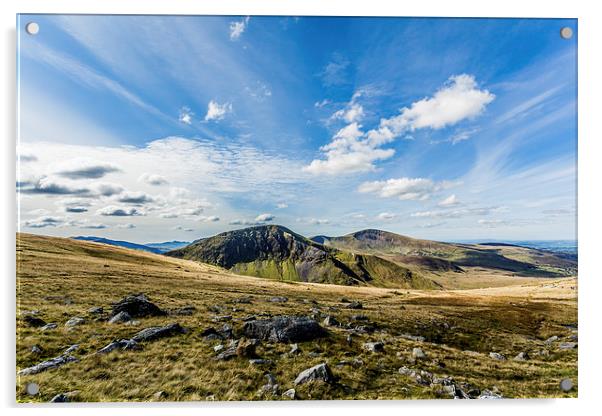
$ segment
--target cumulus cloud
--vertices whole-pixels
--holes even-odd
[[[177,231],[192,232],[195,230],[191,228],[187,228],[180,225],[173,227],[172,229]]]
[[[124,224],[119,224],[118,223],[117,228],[124,229],[133,229],[137,227],[134,224],[130,223],[126,223]]]
[[[138,181],[141,182],[145,183],[149,185],[157,186],[169,184],[166,178],[160,175],[148,173],[144,173],[139,177]]]
[[[192,123],[192,118],[194,114],[189,107],[184,106],[180,109],[179,116],[179,121],[184,124],[191,125]]]
[[[428,128],[435,130],[454,125],[463,120],[471,119],[482,113],[495,96],[487,90],[480,90],[473,75],[462,74],[453,76],[434,95],[415,102],[401,109],[399,114],[390,118],[382,118],[377,128],[363,132],[357,122],[363,115],[363,108],[355,101],[360,94],[355,94],[347,108],[337,111],[333,117],[345,120],[350,124],[336,134],[332,139],[331,143],[320,148],[326,158],[313,160],[304,170],[314,174],[335,174],[361,172],[374,170],[374,162],[392,157],[395,152],[391,149],[381,149],[382,146],[400,137],[404,137],[411,131]],[[467,139],[467,135],[454,138],[455,142]]]
[[[63,182],[55,178],[49,177],[42,177],[32,181],[27,181],[17,182],[17,187],[19,192],[27,194],[67,195],[82,195],[91,193],[91,189],[87,187],[73,185],[69,183]]]
[[[84,223],[80,225],[78,225],[78,228],[87,229],[104,229],[108,228],[108,225],[101,223]]]
[[[99,195],[108,197],[120,194],[124,191],[124,189],[122,185],[111,183],[100,183],[95,186],[95,190]]]
[[[74,160],[69,163],[70,166],[67,166],[62,169],[57,171],[56,175],[71,179],[98,179],[110,173],[119,172],[120,168],[108,163],[101,163],[92,161],[80,160]]]
[[[444,207],[448,207],[458,205],[460,202],[454,193],[438,203],[439,206]]]
[[[88,209],[87,207],[79,206],[67,206],[64,208],[65,212],[72,213],[83,213],[88,211]]]
[[[143,212],[136,208],[130,207],[107,206],[96,211],[97,215],[108,216],[138,216],[145,215]]]
[[[380,220],[389,220],[394,218],[398,215],[391,213],[387,212],[383,212],[383,213],[378,214],[377,218]]]
[[[142,192],[127,192],[119,195],[118,201],[122,203],[140,205],[148,203],[154,202],[154,198],[149,195]]]
[[[56,227],[64,223],[62,217],[46,216],[36,218],[22,222],[25,227],[34,228]]]
[[[230,31],[230,40],[234,41],[239,39],[241,36],[245,31],[248,25],[250,20],[250,16],[246,16],[239,21],[235,21],[231,22],[229,27]]]
[[[275,218],[275,216],[269,213],[263,213],[259,215],[255,218],[256,223],[257,222],[269,222],[274,220]]]
[[[227,102],[223,104],[219,104],[216,100],[211,100],[208,104],[208,108],[207,113],[205,117],[205,121],[209,121],[216,120],[214,121],[222,120],[226,114],[232,112],[232,104]]]
[[[425,200],[431,197],[431,195],[448,186],[448,182],[441,182],[437,183],[429,179],[423,178],[411,178],[404,177],[396,179],[390,179],[383,181],[364,182],[358,188],[359,193],[373,193],[383,198],[395,197],[401,200]]]
[[[197,218],[198,221],[203,222],[216,222],[220,221],[220,218],[217,216],[201,216]]]

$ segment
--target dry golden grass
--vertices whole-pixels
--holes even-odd
[[[80,361],[35,375],[18,377],[16,389],[18,401],[47,401],[57,393],[79,390],[78,401],[148,401],[159,391],[167,392],[166,400],[251,400],[282,399],[259,392],[268,371],[276,378],[282,392],[293,386],[293,381],[299,372],[315,364],[327,362],[339,380],[331,385],[316,383],[297,387],[298,396],[307,399],[395,399],[448,397],[434,388],[421,386],[396,371],[403,365],[453,377],[458,382],[466,382],[482,389],[497,389],[506,397],[575,397],[578,387],[565,394],[557,387],[561,379],[570,378],[577,384],[577,350],[564,351],[544,346],[543,341],[551,335],[568,336],[573,332],[563,325],[577,323],[576,279],[519,280],[516,286],[497,287],[496,276],[479,276],[475,270],[471,272],[481,289],[445,291],[417,291],[280,282],[234,275],[215,267],[101,244],[23,234],[17,234],[17,370],[58,355],[73,343],[81,346],[74,354]],[[289,345],[263,343],[258,349],[259,356],[274,361],[270,366],[252,366],[247,360],[215,361],[213,347],[218,343],[204,340],[200,333],[204,328],[222,326],[211,319],[217,314],[210,310],[216,305],[223,308],[223,314],[232,315],[234,331],[243,326],[239,319],[252,314],[307,314],[316,307],[346,324],[354,314],[362,313],[380,327],[375,333],[355,336],[352,345],[346,344],[347,331],[331,327],[328,338],[299,344],[303,354],[288,356]],[[110,304],[129,294],[142,292],[165,310],[194,304],[198,311],[190,316],[172,316],[140,319],[139,326],[113,325],[95,319],[86,311],[95,305],[110,309]],[[92,354],[115,339],[128,338],[144,327],[176,322],[190,329],[188,333],[148,343],[139,351],[118,351],[102,356]],[[56,330],[44,331],[24,325],[20,312],[37,309],[43,320],[59,324]],[[378,340],[385,342],[385,353],[362,352],[362,342]],[[411,363],[411,350],[418,345],[429,355],[427,360]],[[345,309],[341,297],[361,301],[365,308],[360,311]],[[63,326],[73,316],[83,316],[87,322],[71,331]],[[40,394],[31,398],[23,391],[28,381],[40,384]],[[338,361],[360,358],[364,365],[336,367]],[[531,360],[519,363],[510,359],[521,351],[530,352]],[[400,337],[405,333],[425,336],[428,342],[416,342]],[[491,350],[508,356],[509,361],[494,361],[487,356]],[[271,296],[287,296],[287,303],[267,302]],[[252,304],[234,304],[233,299],[252,297]],[[44,351],[37,355],[29,351],[35,343]],[[550,352],[547,356],[535,355],[544,348]],[[476,351],[484,355],[474,355],[464,350]]]

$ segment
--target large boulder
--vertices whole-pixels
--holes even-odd
[[[139,347],[137,342],[133,340],[129,339],[120,339],[122,340],[117,340],[110,343],[98,351],[97,350],[97,354],[105,354],[118,349],[121,350],[129,350],[138,349]]]
[[[27,375],[36,374],[50,369],[57,368],[70,362],[78,361],[77,359],[70,355],[62,355],[57,357],[56,357],[40,363],[31,367],[26,368],[19,371],[17,375]]]
[[[270,342],[280,342],[284,343],[309,341],[321,337],[326,336],[327,332],[313,319],[306,317],[284,316],[279,316],[271,319],[257,320],[246,322],[243,327],[243,332],[246,337],[250,338],[254,338]]]
[[[334,377],[330,369],[326,363],[322,363],[301,372],[294,381],[294,385],[297,385],[313,381],[320,381],[328,383],[334,382]]]
[[[131,317],[163,316],[167,315],[167,312],[161,309],[156,305],[149,301],[147,297],[143,294],[138,294],[136,295],[129,295],[113,305],[112,310],[112,316],[116,315],[121,312],[126,312]]]
[[[132,340],[138,342],[145,342],[167,337],[173,336],[179,334],[185,333],[185,329],[177,323],[173,323],[160,327],[151,327],[143,329],[132,337]]]

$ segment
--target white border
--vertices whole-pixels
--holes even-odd
[[[0,275],[3,285],[1,307],[4,333],[0,345],[2,406],[7,408],[6,414],[60,414],[67,415],[124,414],[165,415],[212,413],[227,415],[270,414],[304,415],[308,412],[331,413],[338,410],[352,415],[376,412],[388,414],[434,412],[450,415],[528,413],[560,414],[567,416],[594,413],[602,373],[600,363],[602,355],[600,298],[602,294],[602,273],[599,262],[602,236],[600,224],[600,186],[598,178],[602,178],[600,113],[601,107],[598,100],[602,95],[600,84],[602,69],[600,55],[602,35],[602,20],[595,1],[560,1],[530,2],[523,0],[486,1],[462,0],[447,1],[423,0],[410,2],[375,0],[354,3],[350,0],[232,0],[212,1],[172,0],[98,0],[85,2],[74,0],[4,0],[0,2],[2,33],[2,51],[0,67],[3,93],[0,105],[3,129],[1,193],[3,202],[0,206],[3,229],[0,250],[4,272]],[[100,406],[94,405],[49,407],[16,406],[14,402],[15,334],[14,308],[15,302],[15,195],[14,191],[15,169],[15,24],[17,12],[24,13],[185,14],[262,15],[436,16],[459,17],[564,17],[579,18],[579,251],[580,258],[579,313],[580,336],[579,400],[523,400],[498,402],[472,401],[347,402],[275,403],[248,403],[188,404],[165,406],[133,405],[129,407],[110,405]]]

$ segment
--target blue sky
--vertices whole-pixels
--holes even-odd
[[[95,16],[21,15],[19,21],[19,123],[18,166],[19,226],[22,231],[64,236],[90,234],[141,242],[177,239],[189,240],[255,224],[281,223],[302,234],[340,235],[365,228],[378,228],[416,237],[445,240],[476,239],[573,239],[576,232],[576,73],[577,33],[576,20],[393,18]],[[23,27],[32,20],[41,26],[37,36],[26,35]],[[561,27],[570,26],[576,35],[568,41],[558,36]]]

